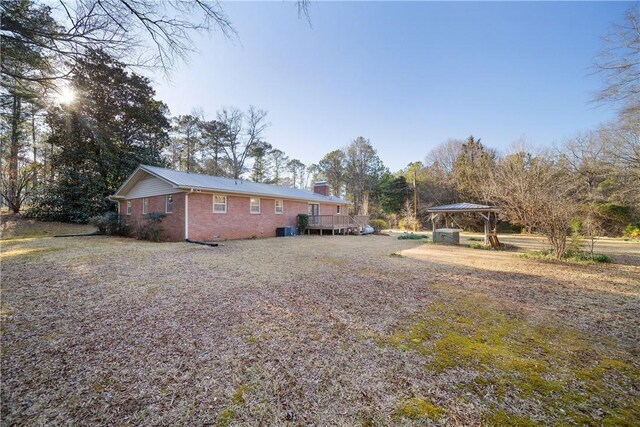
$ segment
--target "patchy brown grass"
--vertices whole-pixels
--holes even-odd
[[[635,425],[640,419],[638,393],[640,301],[640,271],[634,263],[603,265],[560,264],[519,258],[518,254],[427,245],[386,236],[301,237],[227,242],[216,248],[180,243],[155,244],[128,239],[100,237],[54,239],[46,237],[22,239],[17,232],[3,242],[2,279],[2,378],[2,425],[92,424],[113,425],[539,425],[576,423],[583,425]],[[635,260],[632,246],[627,259]]]
[[[58,222],[41,222],[31,219],[22,218],[21,215],[17,215],[9,213],[4,213],[0,215],[0,240],[29,239],[47,237],[52,237],[58,234],[73,234],[88,233],[96,231],[95,227],[88,225],[62,223]]]

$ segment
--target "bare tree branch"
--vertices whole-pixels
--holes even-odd
[[[625,13],[625,22],[621,24],[614,24],[609,34],[604,37],[605,48],[598,57],[595,64],[595,72],[604,76],[604,86],[594,97],[595,102],[610,102],[616,104],[622,104],[624,113],[640,109],[640,4],[636,3]]]

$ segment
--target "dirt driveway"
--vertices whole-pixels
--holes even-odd
[[[97,237],[56,239],[32,233],[2,241],[2,425],[481,425],[543,425],[558,422],[622,425],[638,421],[640,272],[637,266],[621,264],[601,265],[562,264],[519,258],[517,254],[425,245],[391,236],[318,236],[228,242],[217,249],[183,243],[152,244],[131,239]]]

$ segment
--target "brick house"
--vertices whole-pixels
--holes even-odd
[[[208,241],[214,239],[234,239],[276,236],[276,227],[297,226],[297,214],[305,213],[310,215],[311,228],[322,230],[345,231],[348,224],[353,227],[355,219],[348,215],[348,206],[352,203],[329,194],[327,183],[316,183],[313,192],[305,190],[235,179],[183,172],[152,166],[140,165],[110,199],[117,202],[120,213],[130,225],[142,222],[146,213],[161,212],[167,214],[162,222],[163,240],[178,241],[187,239]]]

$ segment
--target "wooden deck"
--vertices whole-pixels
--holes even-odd
[[[337,234],[348,234],[352,232],[360,232],[368,224],[369,216],[335,215],[310,215],[307,230],[308,235],[311,230],[319,230],[321,235],[326,231],[331,231],[332,235]]]

